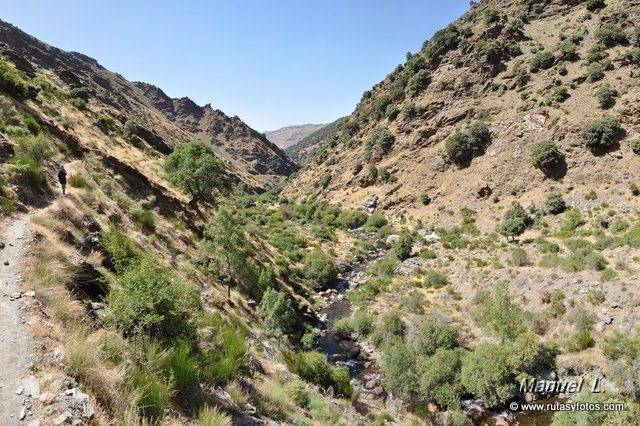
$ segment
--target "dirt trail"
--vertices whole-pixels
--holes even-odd
[[[21,293],[22,279],[20,272],[20,258],[21,252],[28,238],[27,226],[31,218],[31,214],[25,214],[12,220],[7,226],[0,247],[4,244],[4,248],[0,249],[0,424],[10,426],[27,424],[34,420],[35,415],[31,409],[31,400],[38,396],[38,385],[34,377],[30,375],[28,366],[34,353],[28,328],[24,321],[24,312],[21,308],[22,300],[25,296]]]

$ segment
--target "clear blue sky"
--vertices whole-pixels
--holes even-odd
[[[132,80],[143,81],[157,85],[172,97],[188,96],[201,105],[208,103],[230,115],[237,115],[258,131],[273,130],[286,125],[329,122],[352,111],[365,90],[381,80],[400,63],[404,62],[406,51],[416,52],[425,40],[469,9],[469,0],[299,0],[123,1],[18,0],[4,2],[0,18],[54,46],[83,53],[96,59],[104,66]]]

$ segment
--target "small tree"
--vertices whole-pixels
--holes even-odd
[[[203,253],[207,258],[208,269],[227,286],[227,298],[231,298],[231,288],[244,278],[247,268],[248,253],[245,247],[246,243],[243,227],[243,222],[226,207],[222,207],[210,221],[206,230],[201,248]]]
[[[517,336],[525,331],[525,327],[522,321],[523,313],[522,309],[517,305],[513,303],[505,283],[501,283],[496,286],[495,291],[483,302],[482,311],[482,321],[496,336],[501,338],[503,342],[508,341],[513,341]]]
[[[422,371],[420,382],[420,389],[422,394],[434,400],[440,405],[451,409],[458,408],[460,403],[460,398],[459,396],[463,389],[461,382],[461,370],[462,360],[465,354],[464,349],[458,348],[456,349],[438,349],[433,356],[425,360]]]
[[[561,213],[566,210],[566,204],[563,198],[561,193],[557,192],[550,193],[545,202],[545,207],[547,211],[551,214],[556,215]]]
[[[512,239],[524,233],[530,221],[528,215],[522,206],[516,202],[512,207],[512,208],[505,213],[502,224],[498,228],[499,233],[507,237],[507,239]]]
[[[507,400],[511,394],[514,387],[511,380],[510,355],[509,347],[485,343],[479,345],[474,351],[468,354],[463,358],[461,372],[461,381],[465,388],[467,390],[486,402],[487,406],[492,407],[501,403]]]
[[[408,345],[404,343],[402,339],[398,337],[387,343],[384,349],[381,364],[381,369],[383,373],[385,386],[396,391],[401,397],[407,397],[418,388],[419,380],[417,369],[417,361],[414,353]]]
[[[278,338],[290,333],[295,329],[297,321],[297,316],[291,305],[291,302],[286,293],[277,291],[272,288],[268,288],[265,292],[261,301],[257,308],[256,313],[265,323],[268,335]]]
[[[601,107],[601,108],[606,109],[611,108],[615,103],[613,98],[616,96],[616,91],[612,89],[609,84],[605,84],[599,88],[596,93],[596,96]]]
[[[531,157],[532,164],[537,168],[546,173],[550,172],[562,163],[562,155],[553,141],[549,140],[543,140],[536,143],[532,146]]]
[[[337,266],[332,257],[320,250],[316,250],[307,255],[305,261],[305,273],[307,278],[312,281],[317,288],[331,284],[337,278],[338,270]]]
[[[404,260],[410,257],[413,246],[414,240],[412,235],[410,231],[405,228],[402,231],[399,239],[396,244],[394,248],[397,256],[400,261]]]
[[[218,195],[230,191],[230,183],[225,171],[224,162],[217,157],[209,146],[200,141],[195,140],[176,146],[174,151],[165,159],[164,168],[168,175],[169,182],[192,197],[191,205],[195,207],[199,203],[214,205]]]
[[[604,116],[604,117],[591,121],[584,126],[582,130],[582,136],[585,144],[588,149],[593,152],[600,152],[611,148],[614,143],[616,134],[620,128],[619,120],[615,117],[611,116]]]

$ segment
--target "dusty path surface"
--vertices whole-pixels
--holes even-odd
[[[23,295],[22,291],[22,278],[20,272],[20,258],[21,252],[29,236],[27,228],[31,215],[25,214],[14,219],[7,225],[0,244],[0,261],[0,424],[9,426],[30,424],[36,418],[31,409],[31,400],[38,396],[37,381],[30,374],[28,366],[34,353],[28,328],[24,322],[24,312],[21,308]]]

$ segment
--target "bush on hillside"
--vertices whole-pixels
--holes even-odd
[[[546,173],[549,173],[562,164],[563,157],[554,142],[550,140],[544,140],[537,142],[532,146],[531,157],[532,164],[537,168]]]
[[[200,141],[195,140],[177,145],[172,153],[165,159],[164,168],[168,175],[169,182],[192,197],[192,203],[203,203],[209,205],[214,205],[219,194],[227,193],[231,187],[225,171],[224,162],[217,157],[209,146]]]
[[[427,59],[432,63],[439,60],[441,56],[454,49],[457,48],[460,40],[460,32],[456,26],[452,24],[443,29],[436,31],[430,40],[424,43],[422,49]]]
[[[538,72],[539,70],[546,69],[550,68],[554,64],[555,60],[554,56],[551,52],[547,51],[543,51],[535,54],[530,63],[530,68],[531,72]]]
[[[604,23],[601,27],[596,30],[595,35],[596,39],[601,43],[608,47],[612,47],[619,44],[623,44],[627,43],[627,39],[624,30],[618,25],[611,23]]]
[[[256,315],[264,321],[267,333],[271,336],[278,337],[289,334],[295,330],[297,322],[297,316],[291,304],[290,299],[286,293],[277,291],[272,288],[268,288],[265,292],[259,305],[256,311]]]
[[[583,141],[589,150],[595,153],[605,151],[612,148],[615,141],[616,134],[620,129],[620,122],[616,117],[610,116],[604,116],[604,117],[594,120],[588,123],[583,127],[582,132]]]
[[[378,150],[383,155],[387,153],[391,148],[395,142],[395,138],[388,128],[384,127],[377,127],[372,133],[368,139],[365,146],[367,151]]]
[[[592,62],[587,68],[587,74],[589,81],[594,82],[603,79],[605,75],[605,67],[601,63],[597,62]]]
[[[601,108],[606,109],[610,108],[614,105],[615,101],[614,100],[614,96],[616,96],[616,91],[612,89],[609,84],[604,84],[596,91],[596,95],[599,104]]]
[[[545,202],[545,208],[548,213],[555,215],[562,213],[566,210],[566,204],[563,198],[561,193],[557,192],[550,193]]]
[[[461,375],[461,381],[465,389],[485,401],[488,407],[492,407],[504,402],[511,396],[514,388],[511,378],[511,370],[509,361],[510,355],[510,347],[486,343],[482,343],[476,347],[474,351],[467,354],[462,360]]]
[[[30,90],[28,84],[20,77],[15,69],[14,69],[4,61],[0,59],[0,88],[18,100],[25,100],[29,95]]]
[[[287,365],[290,371],[299,375],[304,379],[314,384],[321,386],[326,389],[332,387],[336,395],[348,398],[352,395],[353,390],[351,386],[347,367],[339,368],[335,368],[329,364],[321,353],[313,351],[311,352],[301,352],[297,353],[287,352],[283,354]]]
[[[396,255],[400,261],[404,260],[410,257],[412,251],[414,240],[413,236],[410,231],[405,228],[401,232],[400,236],[394,247],[394,250]]]
[[[629,145],[631,149],[635,154],[640,155],[640,139],[634,139],[629,142]]]
[[[486,147],[491,141],[490,132],[482,122],[477,122],[469,126],[465,133],[458,131],[445,141],[445,151],[449,159],[461,167],[467,167],[472,159],[483,152]]]
[[[426,69],[421,69],[409,79],[407,85],[407,89],[411,95],[415,95],[419,94],[422,90],[428,86],[431,81],[431,74]]]
[[[338,272],[337,266],[333,258],[321,250],[316,250],[306,255],[305,261],[305,277],[310,280],[314,287],[321,287],[328,286],[336,280]]]
[[[528,215],[524,209],[519,203],[515,203],[505,214],[502,222],[498,228],[499,233],[507,237],[507,239],[513,239],[523,233],[530,224],[530,220]]]
[[[413,347],[418,355],[427,356],[432,356],[439,349],[452,349],[458,346],[459,342],[460,334],[458,327],[448,324],[444,318],[440,318],[435,316],[428,315],[423,317],[419,325],[413,340]]]
[[[112,322],[127,337],[139,337],[146,336],[169,343],[180,341],[196,342],[196,329],[195,324],[192,320],[192,313],[199,308],[199,295],[196,289],[191,285],[183,282],[168,269],[161,267],[151,258],[145,258],[138,264],[127,269],[119,278],[122,286],[113,289],[109,294],[108,299]]]
[[[600,9],[605,8],[606,4],[604,0],[587,0],[586,2],[586,6],[587,10],[593,12]]]

